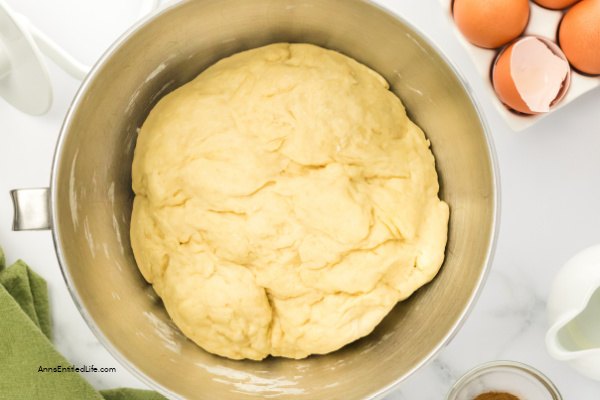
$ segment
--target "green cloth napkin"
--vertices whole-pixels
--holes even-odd
[[[68,367],[73,365],[56,351],[51,342],[51,327],[47,286],[45,280],[35,273],[21,259],[6,269],[4,253],[0,247],[0,399],[21,400],[55,400],[75,399],[92,400],[164,400],[164,396],[152,391],[122,388],[110,390],[96,391],[82,376],[75,372],[38,372],[39,368],[59,366]]]

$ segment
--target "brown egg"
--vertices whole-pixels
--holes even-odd
[[[567,11],[561,22],[559,29],[559,44],[573,67],[578,70],[587,74],[596,75],[600,75],[600,0],[583,0]]]
[[[576,3],[581,0],[534,0],[534,2],[546,8],[557,10],[566,8]]]
[[[453,7],[453,16],[459,30],[470,42],[477,46],[487,48],[497,48],[511,41],[523,33],[528,23],[530,10],[528,0],[454,0]]]
[[[535,114],[547,112],[562,99],[568,88],[570,80],[570,69],[565,57],[557,46],[548,40],[532,36],[528,36],[520,39],[503,50],[497,57],[493,67],[492,78],[494,89],[500,100],[511,109],[524,114]]]

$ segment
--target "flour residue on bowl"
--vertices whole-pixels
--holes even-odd
[[[271,398],[283,395],[297,395],[306,394],[305,390],[297,386],[298,382],[283,378],[284,377],[267,378],[258,376],[251,373],[225,367],[221,366],[208,366],[198,362],[196,365],[214,375],[213,381],[233,386],[237,391],[247,394],[256,394],[266,398]]]
[[[161,320],[158,316],[151,312],[144,312],[143,314],[150,322],[154,328],[155,334],[159,337],[166,348],[173,352],[177,353],[181,353],[181,346],[180,341],[176,340],[176,336],[181,336],[174,327],[173,327]]]

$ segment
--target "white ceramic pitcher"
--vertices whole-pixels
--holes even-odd
[[[551,356],[559,360],[566,361],[581,374],[596,380],[600,380],[600,245],[596,245],[579,253],[569,260],[556,276],[551,289],[547,305],[548,317],[551,325],[546,335],[546,346]]]

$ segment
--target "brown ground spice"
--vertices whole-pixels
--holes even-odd
[[[479,395],[472,400],[520,400],[520,399],[512,394],[504,392],[487,392]]]

